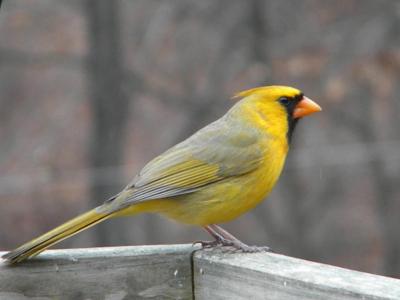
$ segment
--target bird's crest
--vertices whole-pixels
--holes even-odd
[[[253,95],[275,95],[273,94],[280,95],[284,95],[290,97],[295,96],[301,93],[300,91],[292,87],[275,85],[276,86],[263,86],[250,89],[242,91],[236,94],[232,97],[232,99],[243,98]]]

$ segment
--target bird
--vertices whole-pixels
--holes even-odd
[[[105,201],[101,205],[82,214],[9,252],[2,256],[9,264],[18,263],[35,256],[49,247],[107,219],[124,216],[131,216],[141,213],[157,213],[182,223],[203,227],[215,240],[209,241],[199,241],[203,247],[226,246],[245,252],[270,251],[268,247],[249,246],[222,228],[218,224],[229,222],[255,207],[268,195],[276,183],[284,166],[294,130],[300,119],[306,116],[322,110],[320,106],[294,87],[274,85],[257,87],[237,93],[233,98],[238,100],[225,115],[196,132],[192,135],[147,163],[127,186],[119,193]]]

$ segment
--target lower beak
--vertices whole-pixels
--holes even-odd
[[[293,115],[294,118],[298,118],[303,117],[307,115],[313,114],[313,113],[321,111],[322,109],[319,105],[310,99],[304,96],[303,96],[302,100],[298,103],[294,110]]]

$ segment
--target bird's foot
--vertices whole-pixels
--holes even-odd
[[[216,240],[212,241],[207,241],[197,240],[192,243],[192,246],[198,245],[199,243],[202,248],[211,248],[217,246],[217,244],[218,244]]]
[[[213,248],[215,247],[234,246],[232,241],[225,239],[215,239],[217,240],[209,241],[201,241],[201,240],[193,242],[192,246],[193,245],[200,244],[202,248]]]
[[[269,252],[273,252],[269,247],[265,246],[250,246],[242,242],[231,234],[225,230],[218,226],[214,224],[215,225],[209,225],[204,227],[206,231],[212,235],[216,239],[213,241],[202,242],[204,241],[195,242],[201,244],[203,248],[224,247],[226,251],[234,252],[236,251],[246,253]]]
[[[217,239],[219,240],[209,241],[197,241],[193,242],[193,245],[200,244],[203,249],[218,248],[223,248],[224,251],[231,252],[253,253],[268,252],[273,252],[269,247],[265,246],[252,246],[245,244],[241,242],[233,241],[225,239]]]
[[[250,246],[246,244],[242,243],[238,244],[231,245],[237,250],[237,251],[245,253],[252,253],[269,252],[275,252],[270,248],[266,246]]]

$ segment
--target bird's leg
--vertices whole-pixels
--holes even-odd
[[[221,234],[216,230],[214,230],[213,225],[208,225],[210,226],[205,226],[204,228],[210,235],[214,237],[215,240],[211,242],[209,242],[207,246],[209,247],[221,245],[219,246],[233,246],[232,242],[223,235]]]
[[[217,232],[212,229],[211,226],[211,225],[207,226],[202,227],[215,239],[212,241],[196,241],[192,244],[196,244],[199,243],[204,248],[210,248],[218,246],[228,246],[226,245],[232,246],[232,245],[229,240],[226,239],[221,235]]]
[[[223,246],[230,246],[234,248],[243,252],[267,252],[272,250],[268,247],[264,246],[265,247],[250,246],[242,242],[231,234],[217,225],[213,224],[204,227],[206,231],[210,233],[215,239],[215,241],[209,242],[201,242],[203,247],[211,247],[220,245]]]

